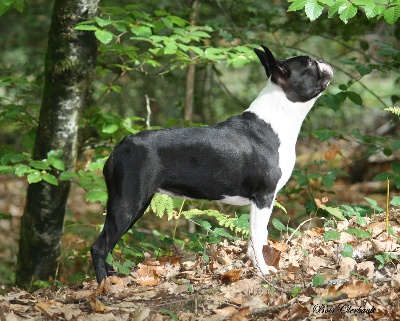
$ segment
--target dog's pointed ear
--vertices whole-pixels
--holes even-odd
[[[283,62],[278,59],[275,58],[270,50],[266,47],[262,45],[261,46],[264,51],[262,51],[258,49],[254,49],[254,51],[258,57],[260,61],[264,67],[268,78],[272,76],[274,76],[273,77],[275,81],[280,78],[281,80],[282,78],[286,79],[290,77],[290,72],[285,66]]]

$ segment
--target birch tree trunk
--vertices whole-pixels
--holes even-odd
[[[55,0],[49,35],[48,47],[45,62],[45,82],[38,130],[32,158],[40,160],[46,158],[49,150],[63,150],[63,160],[67,169],[73,169],[76,161],[78,137],[78,126],[80,115],[87,102],[89,88],[96,63],[97,44],[93,33],[73,30],[77,23],[93,17],[97,14],[99,0]],[[17,264],[16,283],[20,288],[30,289],[35,280],[46,280],[55,279],[60,251],[60,241],[62,233],[67,200],[70,188],[70,182],[60,181],[57,186],[42,181],[38,183],[30,184],[28,188],[26,205],[21,222],[19,250]]]

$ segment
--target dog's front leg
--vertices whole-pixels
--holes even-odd
[[[256,204],[252,202],[251,206],[250,217],[250,232],[248,244],[248,255],[252,261],[254,266],[260,270],[262,274],[271,274],[271,272],[275,273],[278,271],[275,267],[267,265],[264,259],[263,252],[263,246],[267,244],[268,234],[268,229],[267,229],[270,218],[272,212],[273,204],[270,204],[270,207],[258,208]]]

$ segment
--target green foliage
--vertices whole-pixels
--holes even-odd
[[[328,18],[332,18],[337,14],[343,22],[346,23],[352,18],[356,16],[357,12],[362,9],[368,19],[374,18],[379,19],[383,17],[387,23],[393,25],[398,19],[400,15],[400,2],[397,0],[383,0],[379,1],[367,0],[358,0],[354,1],[346,0],[289,0],[291,3],[287,11],[296,11],[304,9],[307,16],[312,22],[322,15],[325,6],[328,8]]]
[[[338,231],[334,230],[326,230],[324,233],[324,241],[327,242],[331,240],[339,240],[340,238],[340,233]]]
[[[15,9],[20,13],[22,13],[24,9],[25,5],[25,0],[0,0],[0,16],[2,16],[3,15],[13,7]]]
[[[165,57],[169,57],[170,70],[191,63],[203,63],[207,62],[216,63],[226,59],[227,66],[242,67],[256,58],[251,47],[247,46],[225,47],[209,47],[201,44],[211,37],[211,33],[215,31],[210,26],[197,26],[182,18],[162,10],[157,10],[152,14],[137,10],[136,5],[128,5],[124,7],[113,7],[103,8],[102,17],[97,17],[91,20],[80,23],[75,29],[90,32],[95,32],[95,37],[104,45],[108,46],[100,49],[124,58],[125,64],[113,64],[113,67],[119,67],[124,72],[146,67],[162,67],[161,60],[165,61]],[[140,46],[146,46],[146,51],[139,51]]]
[[[312,281],[313,286],[316,287],[323,285],[325,280],[324,281],[324,277],[320,274],[319,274],[315,275],[315,276]]]
[[[301,235],[301,232],[297,231],[294,229],[288,226],[285,226],[279,219],[275,218],[273,218],[271,222],[275,229],[279,231],[280,232],[293,233],[296,235]]]
[[[374,257],[378,262],[379,264],[378,268],[380,269],[382,268],[393,261],[397,261],[399,259],[397,255],[393,253],[383,253],[381,254],[375,255]]]
[[[397,188],[400,189],[400,162],[393,162],[391,165],[392,172],[385,172],[377,174],[373,179],[373,180],[378,181],[386,181],[387,179],[392,180]]]
[[[341,255],[344,257],[348,257],[352,258],[353,256],[354,247],[352,245],[348,244],[343,244],[343,250],[341,251]]]

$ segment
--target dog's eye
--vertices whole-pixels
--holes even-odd
[[[314,64],[314,61],[311,59],[309,59],[308,64],[309,68],[310,67]]]

